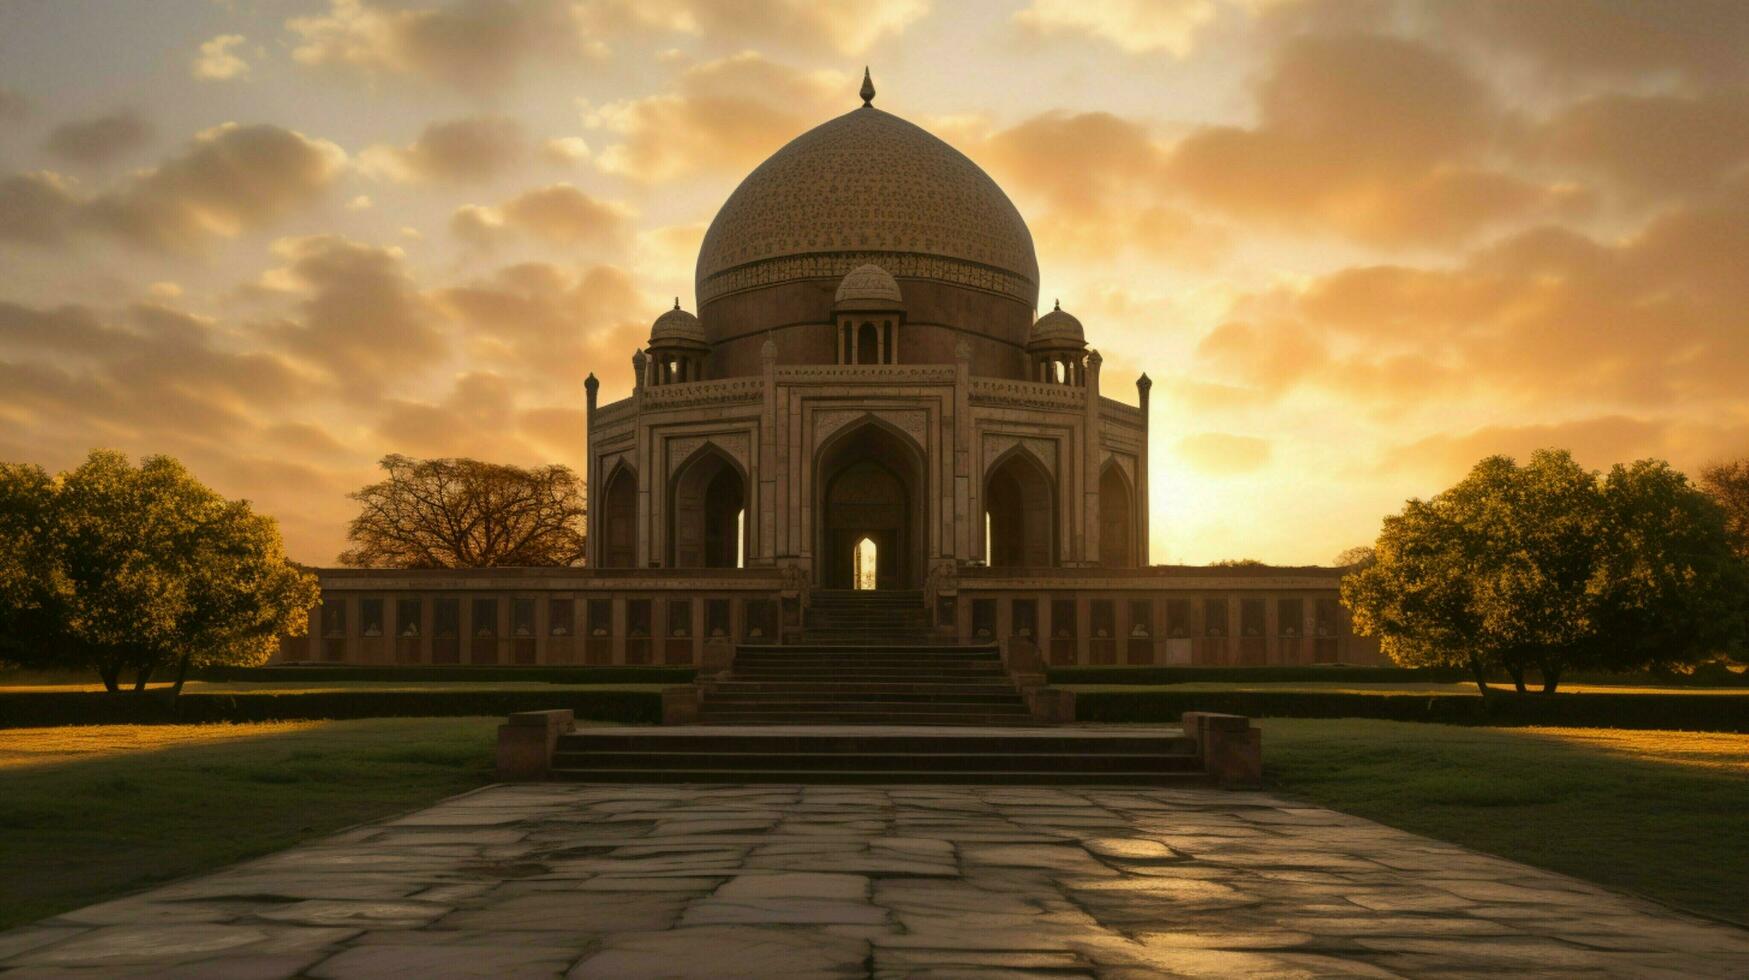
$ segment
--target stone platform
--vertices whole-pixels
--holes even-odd
[[[1557,875],[1263,794],[1184,789],[933,786],[650,786],[545,784],[490,787],[420,811],[215,873],[0,934],[0,969],[5,977],[445,978],[450,977],[1233,977],[1426,976],[1741,977],[1749,960],[1749,932],[1696,919]]]

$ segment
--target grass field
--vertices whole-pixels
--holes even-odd
[[[447,691],[464,690],[497,691],[554,691],[577,690],[604,691],[659,691],[666,685],[630,683],[570,684],[535,681],[365,681],[339,680],[289,681],[196,681],[186,682],[183,693],[231,693],[253,691],[268,691],[280,693],[324,693],[365,690],[374,691]],[[98,692],[104,690],[102,683],[31,683],[27,684],[0,684],[0,693],[21,692]],[[167,691],[169,685],[149,684],[147,690],[155,692]],[[131,684],[124,689],[131,692]]]
[[[95,726],[8,730],[0,734],[0,929],[134,890],[282,848],[357,823],[412,809],[489,781],[496,718],[420,718],[234,725]]]
[[[1263,719],[1261,726],[1268,788],[1393,826],[1588,880],[1686,909],[1749,924],[1749,744],[1749,735],[1603,729],[1533,728],[1491,729],[1365,720]]]
[[[1334,680],[1327,682],[1306,681],[1292,682],[1195,682],[1163,684],[1066,684],[1061,686],[1071,691],[1091,693],[1132,693],[1154,691],[1188,692],[1231,691],[1329,693],[1381,693],[1454,694],[1480,697],[1480,692],[1473,682],[1450,683],[1430,682],[1359,682]],[[1749,687],[1726,687],[1654,686],[1639,684],[1607,684],[1579,683],[1560,685],[1557,694],[1586,693],[1642,694],[1742,697],[1749,697]],[[1495,689],[1504,692],[1513,690],[1510,685],[1494,685]],[[1533,693],[1540,689],[1533,685],[1530,689]]]

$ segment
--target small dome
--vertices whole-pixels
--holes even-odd
[[[864,264],[852,270],[841,280],[835,295],[834,308],[840,310],[896,310],[903,308],[903,299],[899,286],[891,275],[879,266],[872,264]]]
[[[1086,344],[1082,325],[1077,318],[1061,310],[1060,301],[1054,308],[1036,321],[1032,328],[1028,345],[1069,343],[1080,346]]]
[[[704,331],[698,318],[691,313],[681,309],[676,296],[674,307],[657,318],[653,325],[650,336],[650,345],[665,341],[676,341],[705,344]]]

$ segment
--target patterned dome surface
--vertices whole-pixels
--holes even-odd
[[[841,280],[835,295],[835,305],[865,309],[894,309],[903,306],[903,298],[899,286],[892,276],[878,265],[864,264],[854,269]]]
[[[665,340],[674,340],[704,343],[705,337],[702,325],[696,316],[689,312],[681,309],[676,298],[675,306],[658,317],[652,327],[650,338],[651,344]]]
[[[1074,316],[1062,310],[1059,303],[1054,309],[1038,319],[1033,326],[1029,340],[1030,344],[1053,342],[1085,343],[1084,331],[1081,322]]]
[[[828,121],[792,140],[748,175],[722,206],[703,239],[696,270],[700,302],[745,286],[844,273],[868,261],[870,253],[898,253],[880,263],[895,275],[938,279],[1006,293],[1036,306],[1038,267],[1031,235],[1019,212],[998,185],[970,159],[920,127],[876,108],[865,106]],[[755,276],[748,266],[775,265]],[[815,256],[826,261],[771,261]]]

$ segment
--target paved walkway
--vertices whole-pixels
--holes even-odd
[[[491,787],[418,812],[142,895],[94,906],[0,936],[2,976],[372,977],[915,976],[1501,976],[1749,976],[1749,932],[1680,916],[1582,883],[1271,796],[1200,790],[1112,790],[976,787],[724,787],[535,785]]]

